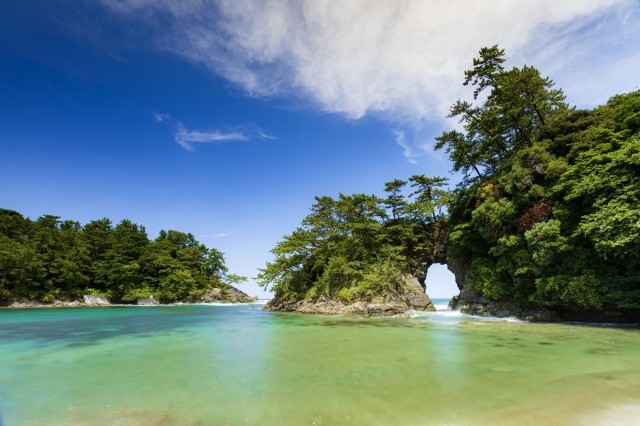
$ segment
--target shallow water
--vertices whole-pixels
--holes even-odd
[[[263,312],[261,305],[215,306],[125,307],[0,311],[0,411],[6,425],[39,424],[182,424],[337,425],[499,424],[632,424],[640,420],[640,329],[540,324],[485,320],[448,311],[405,318],[342,318]]]

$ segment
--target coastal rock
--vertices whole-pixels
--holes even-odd
[[[106,306],[111,305],[109,301],[101,297],[92,295],[84,295],[83,298],[84,304],[87,306]]]
[[[304,313],[333,315],[342,314],[345,307],[345,305],[339,301],[322,299],[316,302],[304,301],[297,307],[296,311]]]
[[[202,297],[202,301],[209,303],[213,302],[220,301],[222,294],[222,290],[219,288],[214,288],[208,292]]]
[[[159,303],[152,295],[148,298],[141,298],[137,299],[136,304],[139,305],[146,306],[159,305]]]
[[[34,301],[22,298],[19,298],[7,305],[7,308],[12,309],[21,309],[41,307],[46,306],[43,302]]]
[[[253,297],[230,285],[227,285],[223,288],[214,288],[201,297],[201,301],[208,303],[216,302],[229,303],[249,303],[257,301],[258,297]]]
[[[403,303],[389,303],[385,302],[379,303],[368,303],[360,301],[350,304],[345,304],[339,301],[320,298],[315,301],[308,300],[283,302],[273,299],[265,306],[266,310],[285,312],[298,312],[307,314],[328,315],[359,316],[367,317],[376,316],[390,316],[402,314],[408,310],[408,306]]]
[[[527,321],[536,322],[556,322],[561,320],[557,313],[545,308],[532,308],[508,301],[492,301],[485,298],[477,291],[468,287],[464,287],[459,296],[453,298],[449,304],[453,309],[459,308],[462,313],[481,316],[493,316],[501,318],[514,317]]]
[[[56,300],[50,305],[53,307],[80,307],[85,306],[84,302],[80,300],[66,301],[60,301]],[[111,304],[108,302],[107,300],[107,304]]]
[[[369,317],[374,316],[391,316],[403,314],[410,310],[427,311],[435,311],[435,307],[424,291],[419,281],[415,276],[407,274],[401,277],[392,288],[375,297],[355,301],[348,304],[336,299],[328,298],[324,296],[311,300],[293,300],[283,301],[275,298],[268,302],[264,309],[268,310],[287,312],[297,312],[311,314],[357,316]]]
[[[403,284],[401,297],[408,307],[416,310],[425,311],[436,311],[435,307],[427,295],[416,277],[407,274],[402,277],[402,284]]]
[[[459,299],[460,301],[460,296],[458,295],[456,295],[452,297],[448,304],[448,308],[452,310],[454,310],[458,309]]]
[[[55,300],[51,302],[44,302],[38,301],[21,298],[13,301],[4,307],[11,309],[18,309],[41,308],[50,308],[73,307],[78,307],[87,306],[84,302],[80,300],[66,301]]]
[[[367,311],[366,316],[390,316],[402,314],[408,310],[408,306],[406,304],[398,303],[371,303],[366,305]]]
[[[82,299],[76,300],[56,300],[43,302],[38,300],[33,300],[22,298],[6,301],[1,307],[11,309],[50,308],[73,307],[92,307],[111,306],[110,301],[105,298],[93,295],[84,295]],[[182,301],[178,301],[178,303],[211,302],[232,303],[250,303],[258,301],[258,297],[252,297],[232,286],[228,285],[223,288],[214,288],[199,299],[194,299]],[[135,305],[146,306],[150,306],[161,305],[160,300],[151,296],[147,298],[140,298],[135,301]]]

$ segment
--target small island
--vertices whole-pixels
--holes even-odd
[[[152,305],[159,304],[216,302],[235,303],[255,302],[257,298],[249,296],[233,286],[246,278],[228,273],[223,254],[214,248],[208,248],[196,240],[192,234],[173,230],[161,230],[156,240],[149,240],[145,228],[126,219],[114,226],[107,218],[92,221],[83,226],[74,220],[61,220],[56,216],[47,215],[31,220],[12,210],[0,209],[0,306],[13,308],[103,306],[114,304]]]
[[[472,101],[458,100],[451,108],[449,117],[459,120],[462,128],[445,132],[437,138],[436,149],[444,149],[462,179],[452,191],[446,188],[447,178],[418,175],[385,183],[385,196],[360,194],[318,197],[301,226],[273,248],[274,259],[260,273],[262,285],[276,292],[267,309],[298,312],[370,315],[396,315],[411,309],[428,310],[433,305],[412,302],[418,288],[424,293],[426,271],[432,263],[446,264],[455,276],[460,293],[450,305],[477,315],[515,316],[534,321],[576,320],[581,321],[640,322],[640,91],[614,96],[606,104],[590,110],[579,110],[566,104],[564,93],[534,67],[504,69],[505,52],[497,46],[483,48],[465,75],[464,85],[474,87]]]

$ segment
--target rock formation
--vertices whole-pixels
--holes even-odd
[[[435,307],[425,292],[419,281],[415,276],[406,274],[392,288],[375,297],[365,300],[360,300],[350,303],[345,303],[339,300],[320,297],[314,300],[302,300],[284,301],[274,298],[265,306],[267,310],[316,314],[353,316],[389,316],[405,314],[409,311],[436,311]]]
[[[209,303],[215,302],[230,303],[248,303],[255,302],[259,299],[257,297],[253,297],[230,285],[226,285],[224,288],[215,288],[208,292],[202,297],[202,301]]]
[[[146,298],[140,298],[136,300],[136,304],[144,306],[159,305],[159,301],[154,298],[152,294],[150,297]]]
[[[109,301],[101,297],[92,295],[84,295],[83,297],[83,301],[86,306],[107,306],[111,304]]]

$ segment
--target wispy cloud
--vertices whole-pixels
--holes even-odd
[[[392,133],[396,143],[402,148],[404,157],[410,164],[419,165],[423,165],[427,163],[427,159],[436,161],[436,165],[443,165],[449,161],[443,152],[433,150],[434,140],[434,135],[427,133],[416,127],[408,129],[394,129]],[[433,164],[433,161],[428,162]]]
[[[308,101],[322,110],[354,119],[370,114],[381,116],[395,127],[410,128],[445,115],[450,104],[467,92],[460,85],[463,74],[480,47],[498,43],[509,52],[512,64],[532,63],[556,80],[567,92],[570,101],[586,107],[603,101],[611,94],[631,90],[638,86],[637,70],[640,66],[640,3],[636,0],[488,0],[478,1],[458,0],[305,0],[257,1],[223,0],[211,3],[200,0],[101,0],[116,16],[134,23],[153,41],[155,47],[204,66],[234,83],[251,96],[291,96]],[[417,143],[405,136],[404,145]]]
[[[248,140],[248,136],[240,132],[223,133],[216,130],[210,131],[188,130],[180,123],[178,123],[178,127],[175,136],[175,141],[181,146],[187,150],[192,151],[195,144],[204,144],[220,142],[235,141],[244,141]]]
[[[154,120],[157,122],[161,122],[169,120],[171,120],[171,118],[169,114],[155,113],[153,113]]]
[[[277,138],[269,135],[256,126],[250,125],[242,126],[235,130],[228,131],[212,130],[190,130],[185,127],[182,122],[173,119],[169,114],[159,113],[153,113],[154,121],[158,123],[163,122],[169,122],[174,124],[176,129],[174,135],[174,139],[180,146],[189,151],[193,151],[196,144],[204,144],[239,141],[262,140],[276,140]]]
[[[222,238],[235,235],[235,231],[230,231],[232,232],[222,232],[211,235],[215,238]]]
[[[408,162],[412,164],[417,164],[418,162],[417,158],[418,154],[413,146],[406,142],[406,136],[404,131],[397,129],[393,131],[396,143],[403,149],[403,155]]]
[[[211,234],[201,235],[200,238],[223,238],[231,236],[236,235],[237,231],[235,230],[233,231],[228,231]]]

